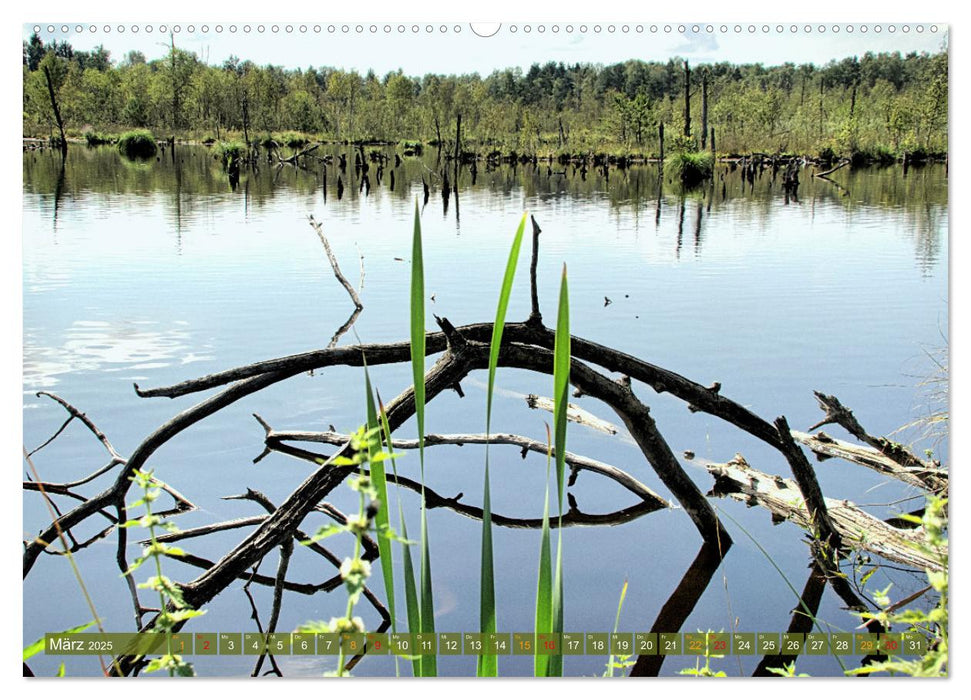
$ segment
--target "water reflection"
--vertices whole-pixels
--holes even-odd
[[[468,190],[551,202],[562,199],[603,199],[614,209],[639,216],[642,210],[654,210],[655,225],[660,226],[667,206],[664,198],[674,198],[679,233],[675,256],[680,255],[687,208],[694,212],[691,221],[694,253],[699,256],[708,214],[729,206],[740,207],[745,215],[766,218],[778,204],[815,209],[821,204],[837,204],[852,218],[872,207],[897,209],[907,223],[904,228],[913,241],[917,262],[925,271],[944,255],[940,221],[947,207],[947,180],[944,166],[902,167],[843,168],[824,179],[815,177],[812,165],[798,171],[798,188],[786,186],[792,175],[779,168],[737,168],[734,164],[718,163],[713,180],[703,188],[685,193],[679,184],[664,176],[656,164],[589,168],[542,161],[498,163],[490,161],[455,164],[429,148],[421,157],[401,157],[391,148],[326,147],[326,156],[284,165],[257,163],[232,177],[205,147],[181,146],[168,149],[169,157],[143,163],[128,161],[110,147],[71,149],[65,161],[57,151],[28,151],[23,158],[25,190],[52,196],[55,222],[62,197],[78,198],[88,193],[170,193],[172,205],[170,210],[176,236],[181,238],[185,217],[194,215],[210,196],[240,196],[246,213],[269,204],[278,197],[318,194],[325,204],[330,197],[355,203],[381,192],[383,196],[406,203],[421,183],[425,206],[433,188],[442,194],[442,217],[454,216],[457,233],[461,231],[459,195]],[[356,163],[353,168],[341,167],[352,153]],[[378,164],[374,174],[368,161]]]
[[[57,346],[45,345],[40,330],[27,328],[24,334],[24,364],[23,369],[25,394],[51,388],[58,384],[60,375],[81,372],[143,371],[161,368],[176,364],[186,364],[211,359],[204,348],[197,346],[190,350],[191,335],[185,322],[176,322],[175,327],[160,329],[159,323],[151,321],[75,321],[64,333],[64,342]]]

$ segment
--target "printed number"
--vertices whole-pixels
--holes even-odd
[[[617,648],[622,652],[629,651],[629,642],[625,640],[617,640]]]
[[[848,651],[849,646],[847,640],[836,640],[836,651]]]
[[[770,651],[772,650],[774,645],[773,644],[770,640],[763,640],[762,645],[762,646],[763,651]]]
[[[446,648],[450,651],[456,651],[457,649],[457,642],[455,641],[446,641]]]
[[[227,650],[232,651],[236,648],[235,647],[234,641],[227,641]]]
[[[676,649],[676,645],[674,641],[672,640],[668,640],[664,642],[665,648],[666,651],[670,651]]]
[[[326,649],[328,652],[331,648],[333,641],[333,640],[327,639],[322,642],[326,645]]]
[[[702,647],[702,643],[701,640],[691,640],[689,643],[689,651],[701,651]]]
[[[577,640],[572,640],[568,641],[568,646],[570,650],[575,650],[579,648],[579,641]]]
[[[468,643],[475,652],[481,651],[482,647],[482,642],[477,640],[473,640]]]
[[[306,640],[302,640],[300,644],[300,647],[302,651],[304,651],[308,650],[308,643]]]
[[[545,640],[544,643],[544,648],[547,650],[555,650],[555,642],[552,640]]]
[[[208,651],[210,647],[210,643],[208,640],[204,640],[203,643],[203,650]]]
[[[898,648],[898,644],[896,640],[887,640],[885,643],[885,649],[889,651],[896,651]]]
[[[860,647],[861,651],[872,651],[874,646],[872,641],[864,640],[860,642]]]
[[[595,650],[600,651],[604,650],[604,642],[600,640],[593,640],[592,644]]]
[[[751,645],[750,641],[746,640],[739,640],[737,646],[740,651],[746,651],[750,649]]]
[[[531,644],[529,640],[521,640],[519,641],[520,649],[526,651],[527,651],[531,649]]]
[[[821,650],[823,647],[823,642],[820,640],[813,640],[811,643],[811,648],[816,651]]]

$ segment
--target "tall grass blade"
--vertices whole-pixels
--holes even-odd
[[[497,632],[493,551],[488,437],[491,433],[491,412],[495,379],[505,319],[515,274],[526,221],[526,214],[523,214],[510,251],[500,292],[490,347],[487,396],[486,431],[487,437],[485,463],[480,578],[480,631],[484,634]],[[477,676],[498,676],[498,658],[494,655],[483,655],[478,657]]]
[[[778,573],[797,600],[800,608],[805,615],[810,617],[816,629],[822,632],[829,632],[829,629],[823,630],[823,623],[815,616],[798,591],[776,562],[753,535],[746,530],[741,524],[727,512],[716,506],[720,514],[725,516],[735,524],[753,543]],[[845,673],[846,669],[841,658],[831,649],[831,654]]]
[[[550,541],[549,510],[549,486],[552,450],[552,437],[547,423],[547,461],[546,484],[542,525],[536,605],[535,626],[535,633],[551,633],[553,629],[553,589]],[[535,677],[546,677],[549,671],[550,656],[539,654],[538,639],[534,641],[534,673]]]
[[[405,592],[405,600],[409,634],[420,630],[420,611],[410,545],[402,542],[403,562],[403,572]],[[377,398],[380,409],[380,418],[386,449],[389,455],[393,455],[391,432],[385,409],[378,391]],[[395,479],[401,535],[405,542],[409,539],[401,502],[395,458],[391,456],[392,469]],[[421,675],[421,668],[419,656],[412,659],[413,674],[416,678]]]
[[[434,610],[430,553],[428,537],[424,471],[424,450],[425,386],[424,382],[425,352],[425,328],[424,283],[421,230],[418,203],[416,198],[413,237],[411,293],[411,353],[419,447],[421,478],[421,551],[420,574],[420,632],[425,633],[434,633]],[[437,663],[434,655],[421,656],[421,676],[436,676]]]
[[[382,573],[391,621],[392,633],[397,633],[396,618],[394,576],[391,546],[391,540],[383,535],[389,529],[389,503],[387,491],[386,473],[383,460],[373,460],[374,456],[379,452],[379,445],[369,440],[368,444],[370,477],[378,495],[379,507],[374,519],[378,532],[377,542]],[[380,428],[366,360],[365,357],[364,364],[366,395],[367,425],[369,431]],[[389,445],[388,454],[393,453]]]
[[[628,581],[625,580],[620,596],[617,609],[613,631],[614,634],[617,634],[619,627],[619,622],[622,608],[626,595],[628,587]],[[605,674],[608,677],[613,677],[614,665],[614,655],[610,653],[607,665],[607,670]]]
[[[571,355],[571,339],[569,325],[569,307],[567,269],[564,263],[558,303],[557,322],[554,347],[554,438],[557,482],[558,526],[558,539],[553,588],[553,633],[563,633],[563,586],[562,563],[563,559],[562,520],[565,467],[568,396]],[[563,655],[550,656],[548,675],[555,676],[563,676]]]

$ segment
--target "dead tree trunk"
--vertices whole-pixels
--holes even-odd
[[[688,62],[686,60],[684,63],[684,136],[689,139],[691,135],[690,93],[690,70]]]
[[[461,159],[461,113],[457,113],[456,134],[454,160],[453,185],[454,192],[458,194],[458,188],[459,170]]]
[[[62,120],[54,91],[52,78],[48,67],[44,65],[43,70],[45,76],[52,108],[59,131],[60,135],[60,149],[62,153],[66,155],[67,151],[67,144],[66,137]]]
[[[706,147],[708,130],[708,73],[705,69],[702,74],[702,114],[701,143],[701,148],[703,151]]]

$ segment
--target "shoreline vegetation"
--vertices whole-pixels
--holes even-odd
[[[313,144],[342,144],[355,147],[395,145],[405,155],[420,155],[423,149],[440,149],[446,159],[471,164],[479,160],[586,164],[600,168],[669,159],[690,171],[710,158],[720,161],[756,158],[826,164],[848,160],[854,165],[947,160],[948,58],[946,47],[936,54],[869,53],[820,65],[696,64],[676,58],[665,62],[628,61],[610,65],[550,63],[496,70],[489,74],[408,76],[399,70],[382,76],[326,67],[290,69],[233,58],[212,66],[170,41],[166,57],[152,60],[133,50],[117,61],[100,46],[86,53],[60,41],[45,45],[36,34],[23,44],[23,147],[112,144],[126,131],[148,129],[161,144],[197,143],[220,148],[225,162],[246,158],[248,148],[301,149]]]

